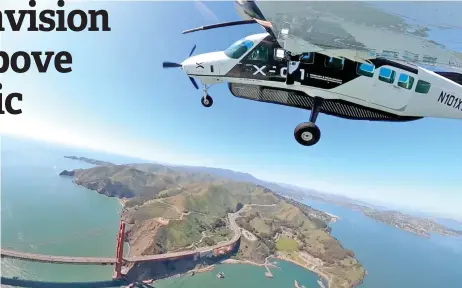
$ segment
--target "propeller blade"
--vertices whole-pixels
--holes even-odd
[[[191,56],[195,50],[196,49],[196,45],[195,44],[191,51],[189,55],[190,58]]]
[[[177,68],[182,67],[182,65],[177,63],[171,62],[163,62],[163,68]]]
[[[195,80],[194,78],[190,77],[189,78],[193,85],[196,89],[199,89],[198,85]]]

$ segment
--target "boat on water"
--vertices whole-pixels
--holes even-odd
[[[217,274],[217,278],[224,278],[225,277],[223,272],[220,272]]]

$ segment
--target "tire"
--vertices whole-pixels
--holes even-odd
[[[295,138],[298,143],[304,146],[312,146],[314,145],[320,140],[321,136],[321,132],[319,128],[314,123],[310,122],[306,122],[298,125],[297,126],[294,131],[294,136]]]
[[[203,96],[201,99],[201,103],[204,107],[208,107],[207,108],[212,106],[213,104],[213,100],[211,96],[207,95],[206,95],[205,99]]]

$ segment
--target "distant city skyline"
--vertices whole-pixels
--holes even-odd
[[[263,32],[257,24],[217,31],[207,31],[182,36],[181,31],[202,25],[239,19],[231,2],[128,2],[66,3],[66,8],[104,8],[110,12],[111,33],[16,33],[2,32],[2,47],[5,51],[30,50],[70,51],[73,56],[73,73],[61,74],[51,71],[45,75],[32,71],[20,75],[9,73],[2,75],[3,93],[20,92],[25,95],[21,107],[24,114],[16,116],[0,115],[0,135],[14,135],[165,163],[224,168],[249,173],[262,180],[285,183],[371,202],[461,218],[462,188],[460,182],[462,155],[456,153],[462,142],[461,120],[427,119],[406,123],[392,123],[345,120],[321,114],[317,122],[324,133],[316,147],[302,147],[293,140],[293,130],[297,124],[308,120],[309,111],[239,99],[232,96],[225,84],[211,87],[210,93],[214,98],[214,106],[207,109],[200,104],[201,92],[194,89],[182,71],[161,69],[162,60],[180,62],[186,58],[193,45],[197,44],[196,54],[225,49],[234,42],[250,34]],[[141,18],[150,20],[150,25],[138,25]],[[183,13],[189,17],[171,17]]]

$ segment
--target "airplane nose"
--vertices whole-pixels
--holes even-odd
[[[188,58],[181,63],[183,71],[189,75],[190,74],[196,75],[201,74],[203,74],[205,68],[208,61],[201,56],[203,55],[199,55]]]
[[[214,52],[197,55],[186,59],[181,64],[185,73],[199,76],[200,75],[220,75],[220,68],[223,63],[227,59],[225,54],[221,51],[222,52]]]
[[[191,58],[187,58],[189,59],[184,60],[181,64],[180,70],[181,69],[187,74],[193,74],[193,72],[195,68],[194,61],[191,61]]]

